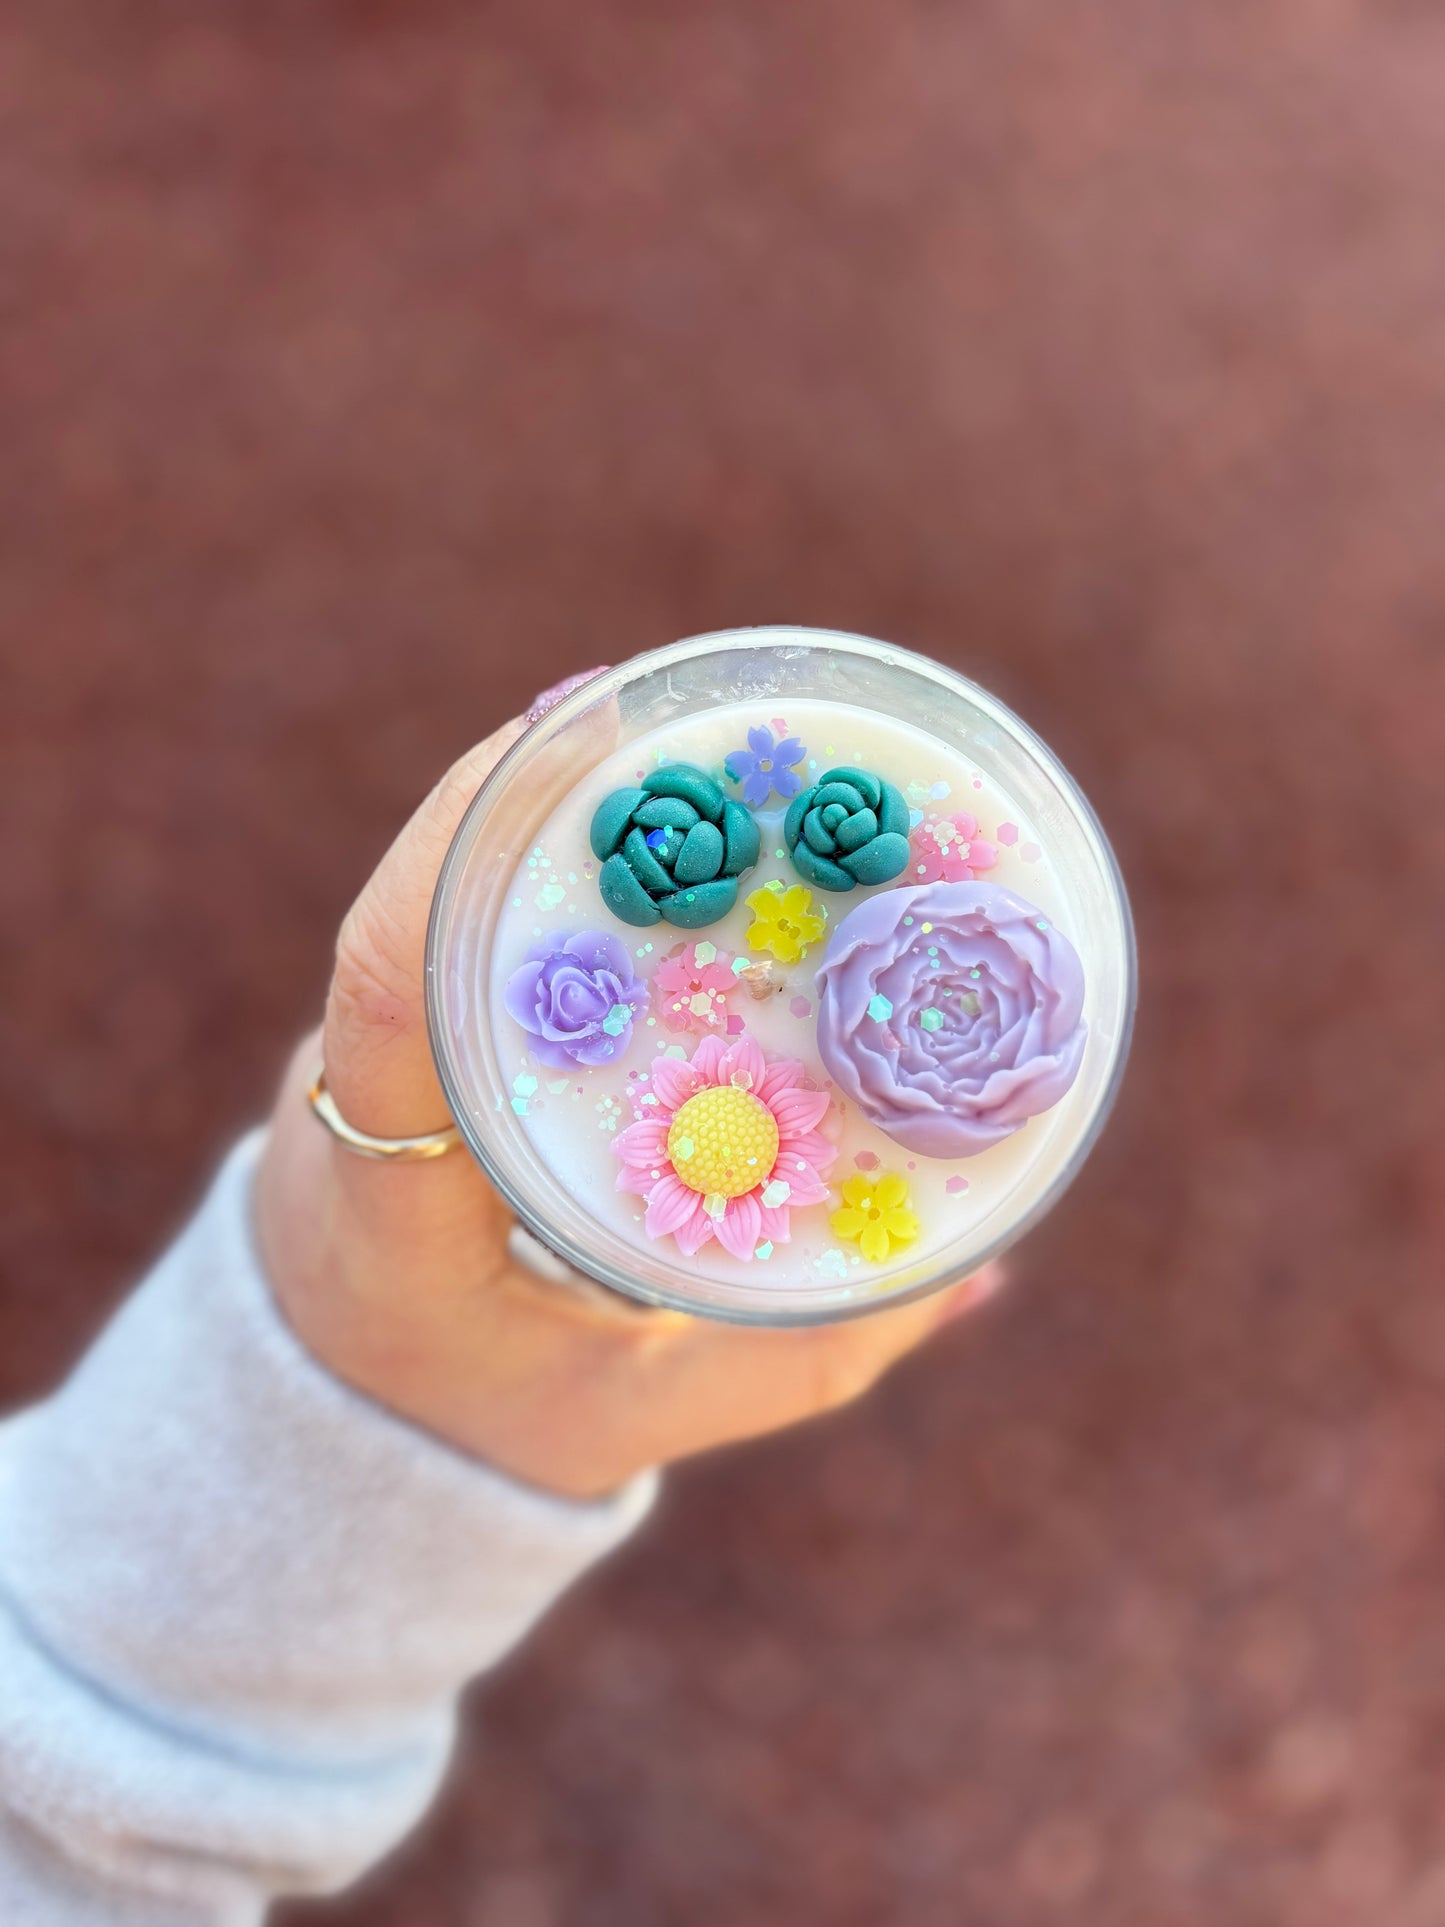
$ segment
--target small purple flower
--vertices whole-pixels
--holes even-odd
[[[595,1067],[616,1061],[631,1041],[633,1023],[646,1001],[646,986],[635,977],[628,948],[610,933],[586,931],[570,936],[554,934],[535,947],[508,980],[503,997],[508,1012],[531,1036],[534,1056],[549,1068]]]
[[[795,767],[806,758],[807,750],[798,738],[789,736],[775,745],[772,731],[763,725],[748,731],[748,749],[731,752],[724,758],[724,766],[729,776],[741,785],[744,802],[753,809],[764,807],[772,791],[785,801],[794,797],[802,787],[802,779]]]

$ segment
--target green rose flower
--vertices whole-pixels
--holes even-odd
[[[908,807],[899,789],[872,773],[845,765],[826,771],[815,784],[795,797],[784,820],[784,837],[798,875],[819,888],[839,892],[885,883],[902,874],[910,860]]]
[[[756,864],[760,849],[760,831],[742,805],[725,797],[718,783],[692,764],[676,763],[653,772],[638,788],[613,791],[598,808],[591,822],[590,845],[602,866],[597,883],[604,901],[620,920],[640,928],[662,921],[683,929],[697,929],[716,922],[733,908],[737,898],[739,878]]]

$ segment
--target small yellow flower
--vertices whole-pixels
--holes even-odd
[[[885,1172],[874,1182],[859,1174],[847,1180],[842,1187],[843,1206],[830,1216],[830,1229],[839,1240],[857,1244],[865,1258],[877,1264],[886,1261],[893,1249],[916,1241],[921,1223],[909,1206],[909,1186],[901,1175]]]
[[[799,885],[787,886],[775,880],[755,891],[745,900],[756,919],[747,932],[747,947],[753,951],[767,951],[782,962],[796,962],[806,955],[808,948],[824,935],[826,928],[826,912],[814,909],[812,893]]]

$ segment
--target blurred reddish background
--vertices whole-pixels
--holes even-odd
[[[4,982],[0,1005],[0,1399],[49,1386],[193,1199],[229,1138],[264,1106],[287,1040],[316,1013],[337,918],[400,819],[447,761],[561,673],[706,628],[780,618],[880,633],[965,668],[1025,711],[1081,777],[1114,836],[1138,905],[1145,993],[1134,1066],[1113,1128],[1068,1202],[1017,1258],[1014,1290],[844,1419],[676,1475],[654,1529],[562,1608],[471,1709],[456,1774],[433,1822],[362,1894],[285,1917],[327,1927],[1033,1927],[1428,1927],[1445,1920],[1445,1354],[1441,964],[1445,818],[1445,16],[1417,0],[904,4],[571,7],[528,0],[179,5],[20,0],[0,20],[4,416],[0,455]]]

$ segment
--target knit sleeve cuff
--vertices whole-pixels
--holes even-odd
[[[150,1716],[244,1747],[284,1748],[290,1758],[328,1763],[432,1731],[465,1679],[498,1661],[572,1580],[627,1535],[650,1507],[656,1480],[647,1474],[604,1503],[576,1503],[525,1487],[414,1428],[336,1380],[306,1351],[277,1313],[250,1235],[250,1197],[261,1138],[252,1135],[228,1159],[200,1212],[54,1398],[0,1430],[0,1577],[19,1622],[69,1669]]]

